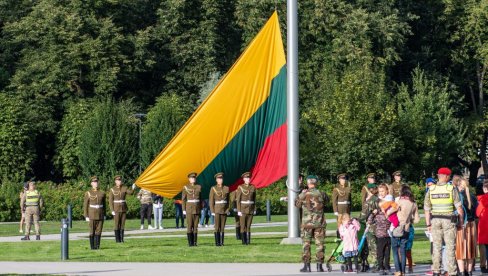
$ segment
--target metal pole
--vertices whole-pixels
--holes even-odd
[[[266,201],[266,221],[269,222],[271,221],[271,202],[268,198]]]
[[[142,143],[141,139],[142,135],[142,117],[140,117],[139,120],[139,175],[141,174],[142,168]]]
[[[61,259],[64,260],[68,260],[69,258],[69,231],[67,219],[63,218],[61,221],[62,228],[61,229]]]
[[[70,204],[68,204],[67,209],[67,214],[68,218],[69,228],[72,228],[72,208]]]
[[[300,237],[298,208],[295,207],[294,203],[297,196],[296,191],[300,189],[298,185],[299,157],[298,142],[299,128],[298,121],[299,117],[298,94],[298,27],[297,4],[297,0],[288,0],[287,3],[287,134],[288,142],[287,146],[288,170],[288,238],[283,240],[282,243],[301,243]]]

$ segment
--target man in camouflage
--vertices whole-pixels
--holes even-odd
[[[303,214],[301,227],[302,232],[303,248],[302,257],[304,266],[299,272],[311,272],[310,261],[311,263],[311,242],[313,238],[315,240],[316,250],[317,272],[324,272],[323,265],[325,248],[324,243],[326,223],[326,219],[324,213],[326,204],[328,200],[327,196],[316,188],[317,181],[317,177],[313,175],[309,175],[307,178],[307,187],[309,188],[303,190],[295,201],[295,206],[302,209]]]
[[[433,241],[432,271],[434,276],[440,276],[440,266],[442,255],[442,244],[445,243],[446,264],[449,275],[458,275],[457,271],[455,254],[456,232],[456,227],[462,228],[464,215],[461,200],[457,189],[451,185],[447,184],[450,178],[451,172],[450,168],[440,168],[438,171],[438,183],[430,186],[428,191],[425,196],[424,203],[425,218],[428,231],[431,233]],[[456,210],[457,210],[457,217],[454,212]]]
[[[362,265],[362,272],[366,272],[368,265],[368,256],[370,256],[373,261],[373,268],[370,272],[374,273],[378,272],[377,265],[377,259],[376,238],[374,234],[376,229],[375,230],[375,225],[370,225],[368,232],[366,233],[367,241],[361,253]],[[379,198],[377,197],[378,191],[376,183],[369,183],[367,186],[367,195],[368,195],[365,199],[365,203],[363,204],[361,213],[359,218],[360,222],[366,224],[367,220],[371,213],[375,210],[379,210]]]

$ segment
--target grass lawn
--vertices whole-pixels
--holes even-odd
[[[101,250],[93,251],[89,249],[88,240],[70,241],[70,261],[77,261],[100,262],[107,261],[122,262],[126,261],[133,262],[221,262],[230,263],[234,262],[281,263],[299,263],[301,259],[301,245],[279,245],[280,241],[285,236],[252,236],[252,245],[244,246],[231,235],[225,238],[225,247],[215,247],[213,237],[199,237],[199,246],[191,248],[187,246],[186,238],[162,238],[128,239],[122,244],[116,244],[112,239],[102,240]],[[60,261],[60,241],[42,241],[40,242],[2,243],[0,253],[0,260],[5,261]],[[414,259],[416,263],[430,263],[430,252],[429,244],[423,235],[418,234],[414,246]],[[328,258],[336,245],[330,236],[326,241],[326,258]]]

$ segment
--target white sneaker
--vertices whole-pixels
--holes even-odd
[[[155,228],[150,225],[148,226],[148,230],[152,230],[157,229]]]
[[[205,225],[205,228],[208,228],[208,225]]]
[[[144,230],[144,225],[141,225],[140,230]]]
[[[19,233],[23,233],[23,230],[21,229],[20,228]]]
[[[202,228],[203,226],[204,225],[198,224],[198,228]]]
[[[163,230],[164,229],[160,224],[159,229],[159,230]]]

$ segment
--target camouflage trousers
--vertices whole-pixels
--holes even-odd
[[[431,231],[433,242],[433,258],[432,256],[433,265],[432,269],[434,273],[440,273],[440,267],[442,255],[442,245],[444,240],[445,246],[445,250],[447,265],[446,263],[447,268],[443,269],[448,271],[449,275],[456,275],[457,271],[455,255],[456,231],[456,225],[450,219],[438,218],[433,218],[431,221],[432,228]]]
[[[320,264],[324,262],[325,242],[324,243],[325,235],[325,228],[321,228],[305,229],[302,228],[302,236],[303,246],[302,259],[304,263],[311,263],[311,243],[313,238],[315,240],[316,250],[316,261]]]
[[[377,252],[376,237],[373,231],[370,229],[367,234],[367,240],[369,252],[369,258],[367,259],[371,260],[369,263],[374,266],[376,266],[378,262],[377,256]]]

